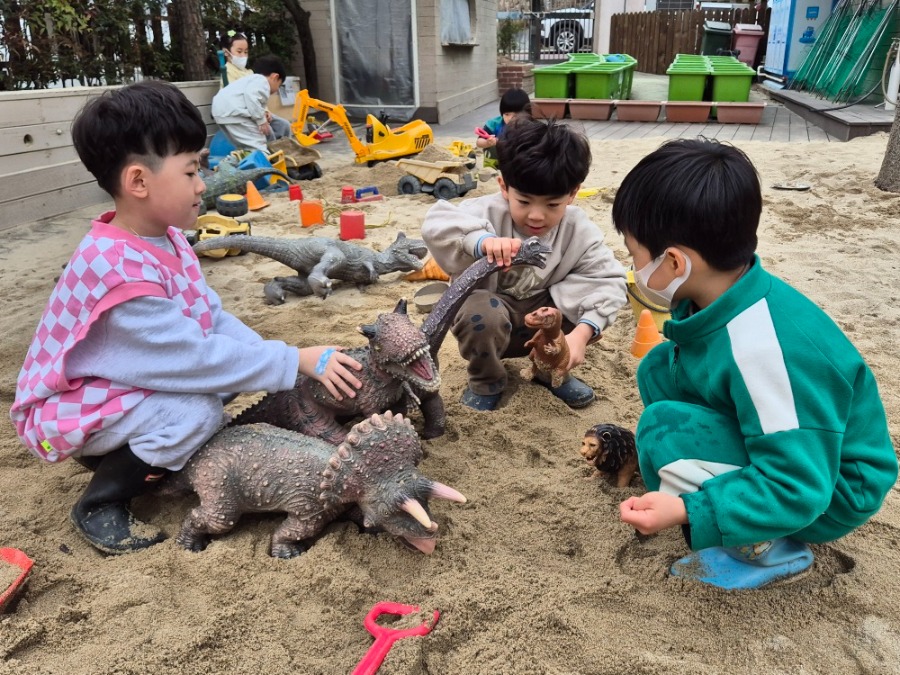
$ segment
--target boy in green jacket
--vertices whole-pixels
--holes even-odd
[[[703,139],[670,141],[643,159],[625,178],[616,196],[611,216],[634,260],[636,286],[652,302],[673,308],[673,318],[664,325],[665,341],[644,357],[636,377],[645,409],[636,428],[640,467],[648,492],[620,504],[621,519],[646,535],[680,524],[693,553],[673,564],[671,574],[730,589],[754,588],[800,573],[813,563],[808,543],[832,542],[859,527],[875,514],[898,476],[898,464],[875,379],[859,353],[832,320],[808,298],[764,270],[755,252],[762,199],[758,176],[748,157],[738,149]]]

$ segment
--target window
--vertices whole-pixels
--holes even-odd
[[[446,45],[467,45],[471,46],[475,44],[475,0],[441,0],[441,44]]]

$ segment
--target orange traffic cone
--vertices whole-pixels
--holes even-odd
[[[448,274],[442,270],[435,260],[429,255],[426,259],[422,269],[418,271],[407,273],[404,278],[409,281],[432,280],[449,281],[450,278]]]
[[[252,181],[248,181],[246,184],[246,193],[248,209],[251,210],[259,210],[269,205],[269,203],[264,200]]]
[[[631,352],[633,356],[640,358],[647,354],[653,347],[661,343],[663,339],[657,328],[651,312],[648,308],[641,311],[634,339],[631,348]]]

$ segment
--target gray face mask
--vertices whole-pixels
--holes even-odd
[[[686,269],[684,274],[671,281],[665,289],[657,290],[649,288],[648,283],[653,274],[662,264],[666,256],[665,250],[663,254],[653,260],[639,270],[634,271],[635,285],[643,296],[649,301],[662,307],[671,308],[674,295],[678,288],[689,278],[692,266],[691,259],[682,250],[686,263]]]
[[[232,64],[241,69],[247,68],[248,57],[244,57],[232,56]]]

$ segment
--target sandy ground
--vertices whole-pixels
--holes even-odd
[[[250,516],[200,554],[183,551],[171,540],[138,555],[104,558],[75,535],[67,514],[89,477],[77,464],[44,465],[22,449],[8,421],[0,425],[0,545],[24,549],[36,562],[24,592],[0,621],[0,673],[183,673],[337,674],[350,672],[373,643],[362,622],[371,606],[382,599],[421,605],[423,613],[398,625],[409,626],[436,608],[442,617],[431,635],[403,640],[391,649],[381,673],[501,674],[900,673],[900,496],[895,488],[873,521],[840,542],[814,547],[816,562],[810,574],[790,584],[750,593],[726,593],[668,577],[667,567],[687,551],[678,531],[670,531],[641,543],[617,518],[618,502],[644,489],[639,477],[622,490],[589,476],[578,450],[583,431],[603,421],[633,428],[641,412],[634,376],[638,361],[628,353],[636,325],[627,306],[577,373],[597,390],[600,399],[586,410],[572,411],[544,390],[517,377],[524,360],[510,361],[512,383],[499,411],[479,414],[458,404],[466,375],[451,335],[441,351],[443,391],[449,414],[447,435],[426,443],[421,472],[463,491],[468,504],[434,503],[442,537],[432,556],[411,552],[388,535],[367,536],[348,523],[336,523],[301,557],[286,562],[267,556],[268,539],[281,516]],[[895,348],[900,340],[900,309],[894,296],[900,283],[900,198],[872,187],[888,140],[882,135],[840,144],[742,144],[761,172],[766,202],[759,251],[765,265],[822,305],[862,351],[879,380],[896,444],[900,435],[900,378]],[[355,330],[423,286],[392,273],[365,290],[342,286],[327,301],[293,297],[277,308],[263,304],[263,282],[289,271],[269,259],[250,255],[203,261],[208,278],[232,311],[265,336],[300,344],[364,344]],[[55,277],[97,208],[4,232],[0,244],[0,332],[0,404],[8,411],[18,370]],[[431,196],[396,197],[397,172],[391,166],[353,167],[345,153],[326,157],[324,179],[303,185],[305,195],[338,205],[341,185],[378,185],[387,199],[364,206],[370,228],[363,245],[381,249],[401,231],[416,237]],[[611,196],[627,171],[661,141],[593,142],[594,165],[586,186],[606,189],[578,202],[604,231],[618,259],[628,263],[625,247],[610,225]],[[338,236],[336,224],[303,230],[298,224],[297,205],[277,194],[269,207],[253,214],[254,234],[288,237]],[[136,511],[174,536],[194,499],[136,499]],[[809,192],[775,191],[770,185],[787,179],[811,183]],[[474,195],[498,189],[488,181]],[[0,563],[0,582],[10,576]]]

